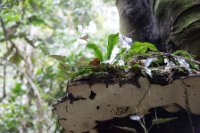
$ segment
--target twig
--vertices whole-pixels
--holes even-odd
[[[4,99],[6,96],[6,81],[7,73],[6,72],[7,66],[4,66],[3,69],[3,95],[2,99]]]
[[[24,38],[26,42],[30,44],[33,48],[36,48],[36,46],[35,46],[33,41],[29,39],[25,34],[24,37]]]

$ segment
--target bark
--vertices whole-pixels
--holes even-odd
[[[149,41],[156,44],[157,46],[162,47],[159,45],[164,45],[167,51],[173,51],[179,49],[187,50],[187,51],[200,57],[200,1],[198,0],[150,0],[149,4],[150,10],[144,9],[148,7],[143,5],[145,4],[139,4],[142,2],[138,0],[117,0],[117,5],[119,13],[120,19],[120,30],[122,34],[127,36],[133,38],[133,40],[145,41]],[[142,0],[144,3],[148,0]],[[136,4],[138,8],[135,8]],[[138,6],[140,5],[140,9]]]

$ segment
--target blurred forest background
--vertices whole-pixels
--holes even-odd
[[[56,117],[52,113],[52,106],[56,101],[59,98],[65,95],[66,83],[62,81],[64,77],[60,71],[59,73],[58,62],[54,59],[49,57],[49,55],[60,55],[67,56],[67,63],[72,66],[75,65],[77,59],[82,56],[84,50],[84,55],[90,55],[90,51],[85,51],[84,49],[88,41],[98,43],[102,48],[106,45],[108,33],[109,34],[118,32],[118,15],[114,0],[0,0],[0,22],[1,26],[0,31],[0,113],[0,133],[6,133],[8,132],[13,133],[17,132],[20,133],[34,132],[32,133],[47,133],[60,132],[61,129],[58,124]]]

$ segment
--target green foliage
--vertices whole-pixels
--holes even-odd
[[[0,116],[0,132],[60,132],[60,128],[57,124],[57,119],[52,114],[52,104],[55,103],[55,100],[63,96],[66,89],[67,83],[74,79],[87,75],[96,74],[101,74],[110,76],[126,78],[133,77],[135,73],[141,72],[145,66],[140,60],[146,60],[150,57],[158,58],[147,67],[149,70],[156,62],[159,66],[163,66],[164,59],[169,58],[163,53],[158,52],[154,45],[146,42],[135,42],[131,49],[123,48],[117,45],[119,40],[119,34],[108,34],[116,32],[102,26],[105,20],[113,21],[113,25],[116,21],[113,17],[102,15],[100,10],[95,9],[100,5],[103,5],[104,3],[88,0],[21,0],[3,0],[1,4],[1,16],[2,22],[0,32],[0,57],[2,65],[0,63],[1,75],[0,82],[4,84],[4,78],[6,79],[6,83],[5,87],[0,87],[5,90],[6,94],[5,99],[0,94],[0,98],[3,98],[0,104],[1,115]],[[86,47],[93,51],[94,57],[96,57],[102,62],[95,63],[93,58],[88,57],[88,51],[84,51],[86,43],[91,42]],[[184,52],[178,51],[171,56],[180,56],[189,59],[193,59],[194,57]],[[199,70],[199,64],[192,61],[184,61],[190,64],[194,70]],[[89,31],[90,27],[90,23],[94,23],[92,29],[98,29],[98,33]],[[111,60],[114,55],[112,50],[119,48],[119,52],[115,55],[114,60]],[[88,34],[88,39],[80,41],[80,37],[85,34]],[[3,30],[5,30],[8,37],[7,39]],[[104,6],[108,9],[112,5]],[[39,93],[39,97],[35,91],[36,89]],[[108,36],[108,40],[104,38]]]
[[[72,78],[72,80],[80,76],[86,75],[90,74],[94,72],[94,68],[89,66],[85,66],[85,67],[80,68],[77,73],[74,74]]]
[[[36,26],[41,25],[46,25],[46,21],[45,23],[44,19],[40,18],[37,16],[32,16],[28,18],[28,24],[31,24]]]
[[[86,58],[83,60],[84,59],[77,61],[73,60],[74,63],[75,61],[76,66],[73,65],[75,64],[68,64],[69,62],[69,60],[67,60],[67,57],[58,55],[50,55],[49,57],[53,58],[60,62],[58,66],[59,71],[57,77],[60,80],[65,80],[67,79],[72,80],[77,77],[85,75],[87,75],[94,72],[95,70],[96,69],[92,66],[88,66],[89,64],[89,62],[86,63],[88,64],[78,66],[78,64],[80,64],[84,62],[84,60],[90,60]],[[86,47],[87,48],[93,51],[94,57],[98,58],[101,62],[106,61],[104,60],[110,59],[113,50],[116,44],[118,43],[119,39],[119,33],[115,34],[113,34],[109,35],[108,40],[107,50],[106,54],[105,52],[103,53],[99,46],[93,43],[88,43]],[[124,53],[126,49],[124,48],[122,48],[120,54],[119,52],[118,56]],[[73,68],[74,70],[71,69]]]
[[[100,61],[109,60],[111,58],[112,52],[114,48],[114,47],[119,41],[119,33],[115,34],[113,34],[109,35],[108,40],[107,48],[107,52],[104,54],[100,48],[100,46],[99,48],[96,44],[90,43],[87,45],[87,48],[92,49],[94,52],[95,58],[96,56],[99,60],[100,58]]]
[[[55,55],[50,55],[49,57],[53,58],[61,62],[65,62],[66,61],[66,57],[65,56]]]
[[[103,59],[103,53],[97,45],[92,44],[88,44],[87,47],[88,48],[92,49],[94,52],[94,56],[98,58],[100,62],[98,64],[98,60],[94,59],[94,60],[89,59],[90,61],[91,62],[80,68],[79,66],[73,73],[73,76],[69,76],[72,80],[78,77],[85,76],[85,75],[89,76],[96,73],[97,74],[105,73],[115,76],[119,78],[123,78],[127,79],[134,75],[134,74],[139,73],[148,77],[153,78],[155,72],[159,72],[166,67],[166,65],[172,66],[170,70],[168,71],[173,70],[180,74],[185,75],[185,76],[192,72],[191,69],[195,70],[199,70],[200,63],[196,62],[192,57],[194,57],[185,51],[177,51],[172,54],[166,54],[158,51],[158,50],[153,44],[146,42],[135,42],[131,47],[130,49],[124,48],[120,48],[118,53],[117,53],[112,61]],[[107,52],[106,56],[110,58],[112,54],[112,50],[117,47],[115,47],[118,42],[119,36],[118,34],[114,34],[110,35],[108,40],[109,44],[107,47]],[[133,73],[133,75],[132,75],[128,73]]]
[[[178,55],[182,56],[186,58],[193,58],[191,57],[193,56],[186,51],[182,50],[178,50],[172,53],[174,55]]]
[[[91,43],[90,42],[87,46],[87,48],[88,48],[94,51],[94,55],[99,59],[102,61],[105,60],[103,58],[103,54],[99,47],[95,44]]]
[[[192,61],[188,61],[188,62],[192,69],[199,70],[200,70],[199,64],[197,64],[197,63],[193,61],[195,57],[195,56],[190,54],[186,51],[182,50],[178,50],[172,53],[172,55],[176,56],[180,56],[186,58],[184,59],[188,59]]]
[[[24,122],[27,122],[27,125],[30,124],[29,126],[33,125],[32,124],[30,120],[29,122],[30,118],[26,113],[25,114],[27,107],[16,103],[10,103],[8,104],[0,104],[0,108],[4,108],[5,110],[6,111],[2,111],[0,117],[1,121],[0,122],[0,130],[4,132],[13,132],[18,131],[20,126],[21,126],[22,122],[21,120],[23,119]]]
[[[9,61],[17,65],[19,65],[21,61],[22,60],[20,55],[18,54],[20,53],[16,53],[10,57]]]
[[[81,36],[88,33],[88,42],[94,42],[99,48],[99,52],[105,46],[107,39],[102,39],[111,32],[117,32],[107,28],[106,30],[103,26],[105,20],[114,21],[114,19],[101,14],[101,11],[96,9],[100,4],[102,9],[105,7],[109,10],[112,8],[111,4],[107,8],[102,1],[95,2],[90,0],[79,1],[81,0],[7,0],[1,0],[1,9],[0,18],[2,21],[0,31],[0,60],[1,58],[0,69],[1,73],[0,78],[1,87],[3,91],[0,92],[0,108],[1,112],[0,119],[0,132],[60,132],[60,127],[57,126],[57,118],[53,117],[52,112],[52,104],[55,103],[55,100],[63,96],[68,81],[74,77],[84,75],[93,71],[93,67],[89,68],[88,65],[92,59],[87,58],[89,52],[85,50],[84,57],[82,53],[86,45],[80,41]],[[106,59],[106,55],[103,51],[102,53],[95,52],[97,57],[103,61]],[[5,90],[5,98],[2,92]],[[98,34],[97,32],[93,29],[98,29]],[[41,96],[41,100],[37,98]],[[101,38],[98,37],[100,33]],[[5,81],[5,88],[3,84]],[[38,92],[39,96],[35,93]]]
[[[17,83],[13,89],[12,88],[12,93],[16,95],[14,96],[21,96],[26,93],[26,91],[22,89],[22,84],[21,83]]]
[[[108,39],[107,52],[107,59],[108,61],[111,57],[114,46],[119,42],[119,33],[115,34],[109,35]]]
[[[152,56],[150,54],[150,52],[158,52],[158,49],[154,46],[156,45],[146,42],[134,42],[130,49],[123,55],[123,60],[128,61],[132,59],[132,58],[137,56],[139,55],[147,57],[148,57]]]
[[[131,47],[131,51],[132,49],[135,53],[139,54],[143,54],[148,52],[149,51],[157,51],[159,50],[155,47],[156,46],[152,44],[147,42],[135,42]]]

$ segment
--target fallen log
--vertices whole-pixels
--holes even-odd
[[[60,125],[68,132],[78,133],[87,132],[98,132],[94,130],[96,129],[98,121],[106,121],[110,120],[114,118],[122,118],[134,115],[144,116],[148,114],[150,109],[162,107],[169,112],[176,112],[183,109],[192,114],[200,115],[200,75],[182,77],[173,81],[173,82],[167,85],[152,84],[147,78],[142,77],[138,78],[139,86],[134,85],[129,83],[124,83],[123,85],[119,85],[119,83],[114,83],[106,85],[102,82],[96,83],[92,86],[85,82],[81,82],[77,81],[72,83],[68,86],[67,95],[58,101],[54,106],[53,113],[57,115],[59,120]]]

